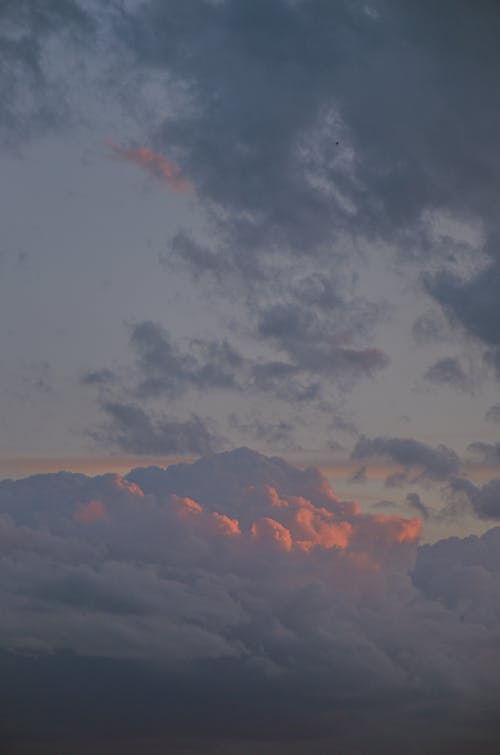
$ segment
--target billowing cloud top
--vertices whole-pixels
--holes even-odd
[[[26,663],[31,674],[30,656],[47,665],[48,676],[60,673],[65,657],[78,676],[82,657],[94,668],[94,678],[105,685],[111,662],[126,675],[152,661],[161,664],[156,672],[144,671],[143,694],[151,694],[149,719],[154,730],[174,726],[175,708],[161,714],[153,691],[157,683],[164,691],[180,683],[186,704],[199,705],[199,689],[206,690],[207,678],[221,678],[220,693],[232,710],[217,717],[225,733],[242,735],[250,725],[242,709],[254,705],[253,729],[257,737],[276,731],[288,720],[289,732],[318,725],[321,736],[329,737],[341,710],[348,719],[363,705],[375,721],[376,699],[391,700],[413,724],[434,694],[457,714],[462,704],[491,705],[499,686],[496,672],[498,615],[487,607],[493,594],[498,594],[500,573],[493,547],[499,536],[496,529],[476,543],[472,561],[470,544],[426,546],[415,563],[420,520],[363,514],[356,503],[338,500],[325,477],[315,469],[298,470],[281,460],[243,449],[164,469],[154,467],[137,469],[124,478],[111,474],[95,478],[65,472],[0,483],[0,540],[2,548],[0,642],[6,670]],[[456,580],[464,573],[479,589],[470,603],[470,587],[459,587]],[[206,736],[206,719],[192,724],[199,736]],[[212,706],[205,700],[205,714]]]

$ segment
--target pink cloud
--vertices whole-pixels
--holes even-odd
[[[219,512],[214,512],[212,515],[214,521],[215,521],[217,530],[221,533],[228,536],[233,536],[241,534],[240,526],[237,519],[233,519],[223,514],[217,513]]]
[[[291,551],[293,543],[291,533],[286,527],[276,520],[268,517],[265,517],[254,522],[250,530],[253,537],[276,546],[286,551]]]
[[[143,147],[129,148],[120,147],[107,140],[106,144],[111,150],[110,157],[132,163],[146,170],[150,175],[166,182],[172,190],[181,193],[193,190],[193,184],[183,176],[179,167],[172,163],[166,158],[148,148]]]
[[[113,485],[118,491],[125,492],[134,496],[143,497],[144,493],[139,485],[124,478],[117,475],[115,475],[113,481]]]
[[[87,524],[108,519],[107,510],[105,504],[99,500],[92,500],[88,502],[80,505],[75,513],[74,517],[78,522]]]
[[[175,508],[177,515],[181,518],[185,518],[199,514],[203,511],[203,507],[194,500],[188,497],[183,497],[173,494],[170,496]]]

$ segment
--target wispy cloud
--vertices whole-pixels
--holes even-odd
[[[110,149],[109,155],[110,157],[137,165],[145,170],[152,176],[166,182],[172,190],[181,193],[193,190],[193,185],[188,179],[183,176],[180,168],[165,157],[145,147],[132,147],[128,148],[115,145],[111,140],[106,140],[106,146]]]

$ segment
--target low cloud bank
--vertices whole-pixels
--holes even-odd
[[[19,742],[28,731],[46,741],[85,732],[94,743],[108,736],[107,752],[114,752],[117,720],[131,741],[151,736],[171,752],[193,740],[193,751],[223,751],[229,737],[235,752],[259,752],[258,743],[271,738],[277,752],[293,752],[292,742],[306,738],[308,752],[328,740],[347,748],[364,747],[375,733],[385,752],[397,752],[410,731],[430,753],[463,735],[457,752],[472,752],[479,742],[485,752],[499,732],[493,713],[500,690],[498,645],[500,581],[499,528],[480,538],[456,539],[418,548],[420,520],[361,513],[355,502],[339,500],[322,474],[314,469],[299,470],[280,460],[241,449],[162,469],[153,467],[134,470],[125,479],[115,475],[92,477],[62,472],[0,483],[1,600],[0,635],[1,697],[9,702],[1,735],[8,741]],[[69,703],[63,685],[76,685]],[[40,674],[47,684],[43,696],[39,690]],[[360,735],[358,721],[367,725]]]

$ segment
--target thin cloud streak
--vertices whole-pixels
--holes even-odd
[[[193,190],[193,184],[183,176],[179,167],[172,163],[165,157],[145,147],[126,148],[115,145],[111,140],[106,140],[106,145],[110,150],[109,157],[131,163],[141,167],[152,176],[166,182],[173,191],[180,193],[189,192]]]

